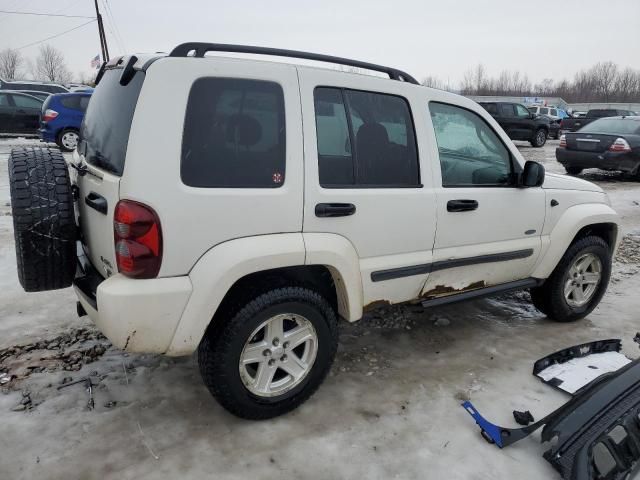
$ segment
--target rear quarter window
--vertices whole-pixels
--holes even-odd
[[[112,69],[106,71],[99,84],[93,94],[82,123],[79,151],[84,154],[87,162],[117,175],[122,175],[124,166],[131,125],[139,95],[145,76],[143,72],[137,71],[129,83],[123,87],[119,82],[122,73],[122,69]]]
[[[276,82],[229,78],[200,78],[194,82],[189,95],[185,117],[181,159],[181,177],[184,185],[206,188],[276,188],[281,186],[285,179],[285,118],[283,89]]]
[[[90,97],[86,96],[77,95],[64,97],[59,101],[64,107],[84,112],[87,108],[89,101]]]
[[[71,96],[73,97],[65,97],[60,100],[60,102],[63,106],[67,108],[76,110],[80,110],[80,97],[76,96]]]

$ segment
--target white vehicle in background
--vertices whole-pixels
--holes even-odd
[[[565,110],[555,107],[541,106],[535,105],[533,106],[529,106],[528,109],[530,112],[539,115],[546,115],[551,119],[556,120],[566,118],[570,116]]]
[[[557,322],[573,321],[587,316],[603,297],[611,271],[611,260],[619,240],[618,217],[600,186],[572,177],[546,174],[541,163],[527,162],[490,114],[471,99],[419,85],[409,74],[387,67],[309,53],[241,46],[193,43],[178,46],[168,55],[117,57],[104,67],[86,113],[70,181],[66,163],[57,150],[23,148],[12,151],[9,167],[19,280],[27,292],[75,286],[79,314],[88,314],[114,345],[126,351],[188,356],[197,350],[202,379],[223,407],[241,417],[261,420],[292,411],[312,394],[328,373],[338,345],[337,320],[358,321],[366,310],[385,304],[420,302],[427,307],[520,289],[530,289],[534,305]],[[337,63],[389,74],[389,79],[308,66],[204,54],[214,51],[269,55]]]

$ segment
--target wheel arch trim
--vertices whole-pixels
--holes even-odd
[[[193,290],[188,303],[178,323],[166,354],[174,356],[191,354],[198,346],[213,317],[225,296],[235,283],[249,274],[286,267],[310,265],[322,265],[327,267],[331,274],[336,288],[339,314],[348,320],[354,321],[362,317],[362,285],[357,254],[351,243],[342,236],[329,234],[303,234],[298,232],[240,238],[219,244],[208,251],[201,257],[189,273]]]
[[[555,227],[547,237],[543,237],[543,252],[538,261],[531,276],[535,278],[544,279],[549,277],[569,247],[574,241],[579,232],[586,227],[594,225],[610,224],[615,227],[613,242],[611,252],[614,256],[620,242],[619,227],[619,215],[607,204],[587,203],[572,206],[565,211],[557,222]]]

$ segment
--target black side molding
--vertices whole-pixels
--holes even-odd
[[[404,277],[424,274],[445,269],[478,264],[499,262],[526,258],[533,255],[533,249],[524,249],[517,251],[471,257],[439,261],[429,264],[424,264],[409,266],[377,271],[371,273],[371,280],[375,282],[395,279]]]
[[[422,264],[420,265],[410,266],[372,272],[371,275],[371,280],[374,282],[389,280],[411,276],[430,273],[432,270],[432,264]]]
[[[516,251],[478,256],[465,258],[446,260],[440,261],[433,263],[431,271],[435,271],[464,266],[468,266],[478,264],[498,262],[508,261],[518,259],[523,259],[533,255],[533,249],[524,249]]]

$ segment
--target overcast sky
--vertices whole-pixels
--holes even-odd
[[[553,1],[483,0],[321,0],[317,1],[293,0],[228,0],[222,1],[208,0],[105,0],[112,14],[105,7],[104,0],[99,0],[106,26],[110,53],[169,51],[177,44],[187,41],[250,44],[325,53],[393,66],[404,70],[421,80],[428,75],[434,75],[456,87],[468,68],[480,62],[484,64],[488,73],[495,76],[503,69],[524,71],[534,83],[547,78],[571,78],[576,71],[603,60],[611,60],[624,67],[640,68],[640,0],[559,0]],[[88,19],[22,16],[0,13],[0,49],[8,47],[18,48],[80,25]],[[74,74],[90,72],[89,62],[100,50],[95,22],[48,42],[64,52],[69,67]],[[90,16],[95,14],[92,0],[0,0],[0,9]],[[39,48],[35,45],[21,50],[26,57],[36,57]]]

